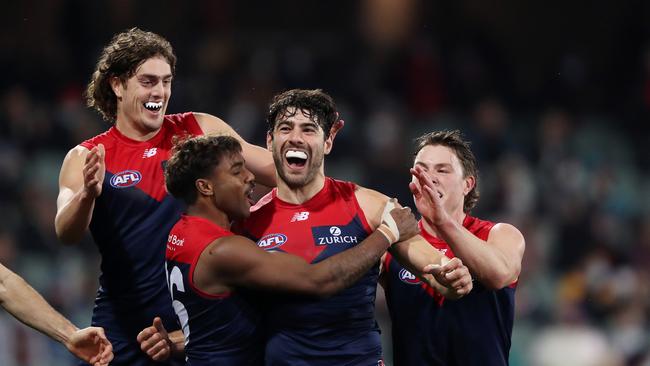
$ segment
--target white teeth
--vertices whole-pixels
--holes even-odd
[[[156,103],[154,102],[148,102],[144,104],[145,108],[146,108],[149,110],[158,110],[162,108],[163,103],[161,102]]]
[[[307,155],[305,152],[301,151],[288,150],[285,155],[286,158],[297,158],[306,160],[307,159]]]

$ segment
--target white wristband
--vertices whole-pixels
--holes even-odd
[[[394,238],[394,241],[398,241],[400,237],[399,229],[395,221],[390,212],[395,206],[395,199],[390,199],[385,205],[384,210],[382,214],[382,225],[389,229]]]

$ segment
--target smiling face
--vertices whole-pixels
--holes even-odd
[[[209,177],[205,179],[198,179],[196,183],[200,192],[207,192],[213,205],[227,215],[230,220],[239,220],[247,218],[250,214],[250,208],[253,203],[252,195],[254,187],[254,175],[246,168],[244,159],[241,152],[225,155]]]
[[[295,107],[289,107],[286,112],[279,115],[273,129],[267,136],[267,147],[272,153],[277,172],[281,180],[291,189],[303,188],[312,183],[319,177],[324,179],[324,155],[329,154],[332,146],[332,137],[325,138],[323,130],[318,123],[309,118],[309,115],[300,110],[296,111]]]
[[[172,71],[170,66],[166,59],[161,56],[157,56],[148,59],[137,68],[134,74],[123,83],[117,76],[111,80],[111,86],[117,98],[117,115],[116,124],[121,131],[135,132],[139,136],[147,135],[158,131],[161,127],[171,93]]]
[[[420,166],[433,178],[436,189],[442,200],[444,206],[447,212],[453,214],[463,213],[464,198],[475,185],[475,178],[472,176],[465,176],[461,162],[455,154],[453,150],[448,147],[440,145],[426,145],[417,153],[414,163],[414,167]]]

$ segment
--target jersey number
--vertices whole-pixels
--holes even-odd
[[[183,293],[185,292],[183,281],[182,272],[178,267],[174,266],[170,272],[167,267],[167,263],[165,263],[165,267],[168,280],[168,285],[174,310],[180,322],[183,332],[186,346],[188,343],[190,334],[188,314],[184,305],[179,301],[174,299],[174,286],[177,291]]]

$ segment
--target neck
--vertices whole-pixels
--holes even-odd
[[[422,223],[425,231],[429,234],[437,238],[441,238],[440,234],[437,229],[426,220],[422,219]],[[453,221],[461,226],[462,226],[466,215],[462,210],[460,210],[451,215],[450,216]]]
[[[231,225],[231,221],[227,214],[210,203],[203,203],[198,201],[192,205],[187,208],[187,213],[188,215],[200,217],[208,220],[214,223],[227,230],[230,230]]]
[[[125,136],[133,140],[138,141],[146,141],[150,139],[157,134],[160,130],[160,128],[154,130],[150,130],[143,127],[139,128],[140,126],[136,123],[128,120],[125,116],[120,116],[118,113],[118,118],[116,119],[115,126],[120,133]]]
[[[284,181],[280,177],[276,175],[276,179],[278,183],[277,188],[277,195],[282,201],[293,204],[301,204],[311,199],[319,192],[323,189],[325,182],[325,177],[323,173],[318,173],[311,182],[303,186],[292,188]]]

